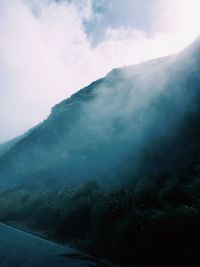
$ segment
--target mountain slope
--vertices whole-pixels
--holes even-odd
[[[117,186],[136,180],[141,176],[150,176],[157,177],[173,170],[197,164],[200,159],[200,144],[199,140],[200,128],[200,111],[199,107],[200,89],[200,39],[178,55],[154,60],[134,66],[113,70],[106,77],[95,82],[54,107],[49,117],[22,140],[17,143],[0,158],[0,184],[3,188],[19,186],[25,186],[31,188],[44,185],[54,189],[65,186],[75,186],[86,179],[96,179],[103,184]]]
[[[0,157],[1,157],[7,152],[10,150],[17,144],[22,140],[28,136],[36,127],[35,127],[30,130],[21,135],[6,142],[0,144]]]
[[[15,138],[7,142],[0,144],[0,157],[4,155],[2,154],[4,154],[17,144],[19,140],[18,136],[17,138]]]

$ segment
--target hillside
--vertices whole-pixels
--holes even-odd
[[[32,132],[30,131],[32,131],[37,127],[35,127],[33,128],[21,135],[6,142],[0,144],[0,157],[1,157],[7,152],[10,150],[28,135]]]
[[[0,184],[2,188],[24,187],[33,188],[43,186],[54,189],[64,186],[68,187],[75,186],[88,179],[94,179],[105,185],[119,186],[135,181],[142,176],[156,177],[176,169],[198,164],[200,160],[200,147],[199,137],[200,129],[199,118],[200,112],[199,108],[200,86],[200,39],[178,55],[153,60],[137,65],[113,70],[105,77],[91,84],[54,107],[48,118],[3,154],[0,159]]]
[[[53,107],[48,118],[15,142],[8,143],[0,158],[0,221],[28,228],[34,231],[45,233],[48,238],[73,245],[94,256],[110,260],[124,266],[128,265],[140,267],[199,266],[200,214],[200,94],[200,38],[180,54],[169,57],[152,60],[141,64],[112,70],[106,77],[95,82]]]

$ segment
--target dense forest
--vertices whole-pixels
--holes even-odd
[[[0,146],[0,220],[12,225],[24,225],[34,231],[41,231],[50,239],[65,243],[69,243],[92,255],[124,265],[126,264],[140,267],[157,266],[195,266],[192,262],[198,262],[198,244],[200,236],[200,104],[200,38],[180,54],[170,57],[153,60],[138,65],[113,70],[105,77],[93,83],[55,106],[47,119],[24,135],[12,141]]]
[[[180,266],[184,263],[190,264],[198,259],[198,248],[197,244],[200,236],[200,198],[199,194],[200,188],[200,166],[196,165],[191,168],[189,168],[182,173],[175,173],[167,178],[162,177],[156,180],[145,178],[138,181],[135,185],[125,189],[106,190],[100,187],[98,183],[94,181],[87,181],[76,190],[50,191],[46,190],[34,191],[23,190],[13,191],[5,191],[0,194],[0,219],[12,225],[14,221],[18,227],[22,224],[27,226],[34,231],[40,231],[44,232],[46,237],[65,243],[69,243],[92,255],[108,259],[121,264],[134,264],[138,266]]]

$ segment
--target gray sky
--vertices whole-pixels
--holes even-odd
[[[199,35],[200,23],[199,13],[200,5],[199,0],[74,0],[0,0],[0,7],[0,143],[22,133],[47,117],[52,106],[70,95],[82,87],[104,75],[113,68],[136,63],[156,57],[164,56],[181,50]]]
[[[98,15],[96,20],[95,18],[86,24],[86,29],[89,34],[92,34],[92,36],[96,41],[96,38],[100,42],[104,36],[107,27],[115,28],[124,27],[130,27],[134,28],[138,30],[144,31],[150,34],[155,32],[158,26],[156,22],[160,19],[160,15],[158,11],[162,4],[162,1],[158,0],[132,0],[134,1],[126,0],[121,1],[117,0],[112,0],[108,1],[104,0],[100,1],[93,1],[93,8]],[[101,19],[97,20],[100,15]]]

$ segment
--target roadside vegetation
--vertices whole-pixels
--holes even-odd
[[[106,190],[102,188],[94,181],[87,181],[76,190],[50,191],[46,190],[34,191],[24,190],[2,191],[0,194],[0,221],[9,222],[15,221],[22,222],[36,230],[44,231],[48,237],[56,240],[60,242],[69,243],[93,255],[109,259],[122,264],[134,264],[137,266],[175,266],[175,263],[179,264],[188,260],[194,260],[195,256],[198,256],[198,249],[197,242],[199,242],[200,232],[200,214],[199,210],[200,206],[200,180],[197,172],[196,174],[187,173],[173,177],[154,180],[146,178],[138,181],[133,188]]]

